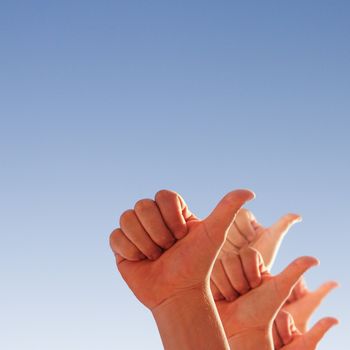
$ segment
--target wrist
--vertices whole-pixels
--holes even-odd
[[[265,350],[273,350],[274,348],[272,336],[271,332],[267,329],[248,329],[232,336],[228,340],[231,349],[250,350],[254,349]]]
[[[210,294],[205,284],[199,284],[196,286],[176,292],[151,309],[152,314],[156,317],[158,317],[164,314],[175,312],[178,308],[182,308],[186,305],[188,308],[187,304],[191,304],[192,301],[205,300],[210,300],[211,292]]]
[[[157,324],[165,350],[176,349],[190,350],[191,349],[212,349],[214,350],[229,349],[228,343],[218,314],[209,287],[205,285],[193,289],[181,292],[166,300],[152,310],[153,315]]]

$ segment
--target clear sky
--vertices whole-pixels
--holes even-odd
[[[292,230],[282,246],[274,271],[278,272],[295,257],[306,254],[318,257],[322,264],[306,275],[310,286],[314,288],[331,278],[342,284],[321,307],[315,318],[334,315],[343,322],[327,336],[319,349],[348,350],[350,341],[349,215],[350,175],[350,1],[224,1],[164,0],[92,1],[88,0],[32,1],[2,0],[0,4],[0,214],[1,253],[0,258],[0,347],[9,350],[97,350],[162,349],[152,316],[133,296],[117,273],[108,245],[108,235],[118,223],[118,216],[138,199],[153,196],[158,189],[167,188],[180,192],[197,215],[205,217],[225,192],[240,187],[253,188],[258,198],[249,206],[263,224],[269,224],[288,211],[303,214],[304,221]]]

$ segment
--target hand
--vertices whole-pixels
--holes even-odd
[[[337,283],[333,281],[329,281],[320,286],[318,289],[312,292],[307,289],[306,285],[304,285],[304,291],[303,296],[292,302],[290,302],[284,306],[284,310],[290,313],[298,330],[302,333],[306,332],[308,328],[308,324],[312,315],[320,305],[324,299],[334,288],[339,287]]]
[[[250,191],[240,190],[229,193],[224,197],[212,213],[204,220],[197,219],[189,210],[183,199],[178,194],[168,191],[162,191],[157,194],[154,201],[150,200],[144,200],[137,202],[134,210],[128,210],[121,217],[120,222],[121,228],[116,230],[111,234],[110,241],[112,249],[117,254],[117,263],[119,271],[133,292],[144,305],[151,309],[177,294],[195,288],[202,289],[210,273],[212,265],[226,237],[226,232],[240,207],[254,196]],[[163,243],[163,248],[172,244],[171,232],[174,237],[182,238],[163,253],[157,246],[161,238],[160,231],[169,239]],[[139,261],[129,261],[135,257],[140,258],[140,252],[154,260],[146,259]],[[173,224],[181,220],[183,225],[175,230]],[[167,227],[173,228],[169,234]]]
[[[218,301],[216,303],[227,337],[232,348],[234,346],[238,347],[236,341],[243,341],[242,338],[249,339],[249,333],[260,333],[263,338],[269,340],[271,348],[273,343],[272,338],[272,327],[273,321],[278,312],[290,294],[293,287],[301,276],[308,269],[318,263],[317,259],[310,257],[301,257],[290,264],[286,269],[276,276],[273,277],[260,266],[261,275],[262,281],[261,285],[250,291],[233,302],[227,302],[226,300]]]
[[[110,244],[116,256],[118,268],[125,281],[140,301],[152,311],[158,326],[165,349],[228,349],[228,344],[210,292],[209,279],[213,264],[226,237],[226,233],[240,207],[255,196],[251,191],[239,190],[230,193],[224,197],[210,215],[204,220],[197,219],[189,210],[183,199],[176,193],[168,191],[162,191],[157,194],[154,201],[150,200],[143,200],[138,202],[133,210],[126,211],[121,217],[120,224],[122,228],[114,230],[110,238]],[[165,251],[160,249],[159,244]],[[162,241],[162,237],[167,239]]]
[[[311,330],[305,333],[300,332],[295,325],[293,318],[287,311],[281,311],[275,320],[274,333],[275,345],[276,350],[282,349],[283,350],[315,350],[318,344],[330,328],[338,323],[337,319],[329,317],[324,318],[317,322]]]
[[[270,269],[283,238],[293,224],[301,220],[300,216],[295,214],[288,214],[284,216],[269,228],[265,228],[258,223],[253,215],[249,210],[242,208],[237,215],[235,220],[229,230],[226,240],[214,265],[211,277],[211,289],[215,300],[223,300],[232,301],[246,293],[252,288],[256,287],[255,282],[251,285],[245,275],[242,266],[239,261],[238,252],[242,247],[247,246],[254,248],[260,253],[263,259],[265,266]],[[247,256],[248,259],[253,257]]]

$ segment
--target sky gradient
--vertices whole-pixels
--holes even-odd
[[[295,212],[303,215],[304,221],[293,228],[283,243],[274,268],[277,273],[298,255],[315,255],[322,263],[306,275],[311,289],[330,279],[340,281],[341,287],[330,295],[316,314],[314,320],[324,316],[338,316],[342,322],[326,336],[319,349],[348,350],[350,324],[349,231],[350,159],[350,3],[346,1],[155,1],[4,1],[0,5],[0,162],[0,230],[1,236],[0,347],[9,350],[97,350],[162,349],[152,316],[135,298],[118,275],[108,244],[109,233],[117,226],[120,214],[138,199],[152,197],[161,188],[179,191],[197,216],[205,217],[225,193],[236,188],[252,188],[258,197],[248,206],[262,223],[268,225],[284,213]]]

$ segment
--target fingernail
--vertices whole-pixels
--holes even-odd
[[[250,192],[250,196],[248,200],[246,201],[250,201],[255,199],[256,197],[255,191],[254,193],[252,190],[248,190],[248,188],[246,191]]]
[[[294,223],[299,223],[303,221],[302,215],[301,217],[300,215],[295,219]]]

